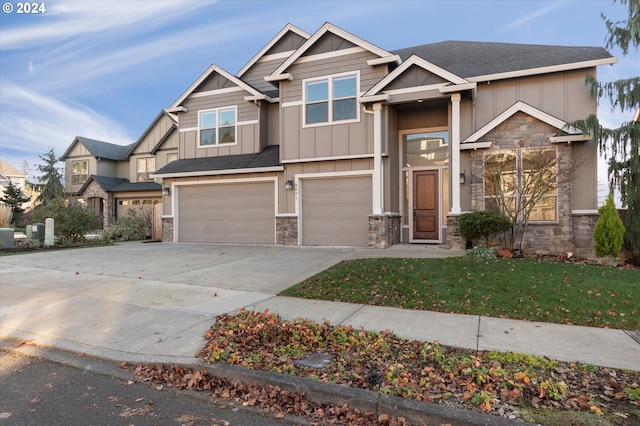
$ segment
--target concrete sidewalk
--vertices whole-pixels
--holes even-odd
[[[563,360],[616,368],[640,370],[640,338],[637,333],[618,330],[532,322],[311,300],[274,296],[280,291],[342,260],[366,257],[443,257],[463,253],[424,246],[396,246],[386,250],[375,250],[348,248],[300,248],[265,246],[226,246],[201,244],[128,243],[106,247],[58,251],[0,257],[0,336],[120,361],[190,363],[198,362],[194,355],[205,343],[203,336],[218,315],[243,308],[276,312],[286,319],[302,317],[321,322],[327,320],[334,324],[346,324],[371,330],[390,330],[403,337],[476,350],[496,350],[522,352]]]

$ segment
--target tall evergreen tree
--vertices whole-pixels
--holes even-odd
[[[41,172],[41,176],[39,177],[40,183],[34,185],[40,192],[39,196],[36,199],[36,203],[46,205],[51,201],[57,199],[62,198],[64,194],[64,188],[62,184],[62,176],[59,168],[56,166],[59,161],[54,152],[54,148],[50,148],[45,154],[39,156],[44,163],[43,165],[37,165],[37,169]]]
[[[4,203],[11,207],[12,213],[12,223],[18,223],[25,210],[22,205],[30,200],[30,197],[25,195],[21,189],[17,186],[10,182],[5,189],[4,195],[0,197],[0,201]]]
[[[632,247],[634,254],[640,255],[640,120],[638,116],[640,109],[640,76],[609,82],[599,82],[592,76],[587,76],[587,82],[591,87],[592,93],[600,100],[605,99],[610,103],[612,111],[618,109],[623,113],[629,113],[636,116],[626,122],[621,123],[620,127],[611,129],[602,126],[595,115],[589,117],[576,123],[581,129],[592,132],[598,143],[600,152],[608,161],[608,170],[610,193],[619,188],[622,206],[627,208],[625,219],[625,239]],[[625,56],[632,50],[637,51],[640,44],[640,0],[612,0],[628,7],[628,19],[612,21],[602,14],[607,30],[606,45],[608,49],[619,47]]]

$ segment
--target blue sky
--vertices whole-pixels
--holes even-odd
[[[41,162],[38,156],[53,147],[59,157],[77,135],[124,145],[134,142],[162,109],[169,107],[212,62],[235,75],[287,22],[312,34],[327,21],[387,50],[446,40],[487,41],[519,43],[587,46],[604,46],[606,31],[600,12],[614,19],[626,18],[626,7],[610,0],[503,1],[442,1],[292,0],[270,1],[233,0],[212,1],[128,0],[49,0],[42,2],[46,10],[43,14],[17,14],[17,1],[3,1],[3,11],[9,2],[14,10],[0,13],[0,157],[20,170],[26,160],[31,167]],[[624,58],[619,50],[611,50],[620,61],[615,65],[599,67],[599,80],[608,81],[640,74],[640,57],[636,51]],[[602,120],[611,127],[632,116],[610,112],[606,104],[598,110]]]

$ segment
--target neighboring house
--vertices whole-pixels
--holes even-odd
[[[5,193],[5,189],[11,182],[16,187],[20,189],[24,197],[27,198],[32,196],[32,192],[27,187],[27,174],[20,171],[3,160],[0,159],[0,197],[4,197]],[[21,205],[25,209],[29,207],[30,203],[28,202]]]
[[[177,159],[178,145],[177,122],[174,115],[163,111],[154,120],[135,143],[124,146],[77,136],[60,159],[65,162],[65,190],[74,199],[88,206],[104,217],[103,223],[105,227],[113,224],[131,209],[142,210],[148,218],[152,218],[156,209],[157,224],[152,227],[152,236],[160,238],[161,234],[161,186],[150,176],[155,170]]]
[[[76,191],[94,196],[88,185],[107,190],[98,176],[123,177],[135,183],[143,173],[162,181],[163,241],[385,247],[398,243],[444,244],[448,247],[463,247],[457,226],[460,213],[491,208],[483,170],[484,158],[511,151],[521,173],[526,173],[527,156],[543,147],[564,169],[570,159],[582,159],[570,183],[545,197],[532,216],[525,242],[526,252],[589,254],[592,246],[592,230],[597,218],[596,174],[597,152],[595,140],[572,129],[568,124],[596,112],[596,101],[585,84],[585,73],[595,75],[597,66],[617,62],[604,48],[527,45],[503,43],[447,41],[392,51],[384,50],[327,22],[312,35],[288,24],[235,75],[213,64],[166,110],[164,117],[176,117],[177,128],[166,147],[177,148],[177,161],[160,160],[159,145],[167,133],[154,132],[155,140],[136,151],[139,141],[116,158],[100,157],[78,137],[65,155],[67,161],[89,161],[78,169],[81,175],[94,177],[92,182],[79,178]],[[98,157],[113,163],[108,174],[96,161]],[[73,170],[67,162],[67,179],[71,183]],[[155,157],[155,168],[141,159]],[[117,186],[111,189],[117,201],[120,193]]]

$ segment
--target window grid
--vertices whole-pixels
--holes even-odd
[[[309,80],[303,82],[304,92],[304,126],[325,125],[340,122],[356,121],[358,117],[357,98],[359,82],[358,73],[351,73],[331,76],[320,79]]]
[[[237,111],[236,106],[199,111],[198,119],[199,137],[199,146],[204,147],[232,144],[236,143],[237,125]]]

